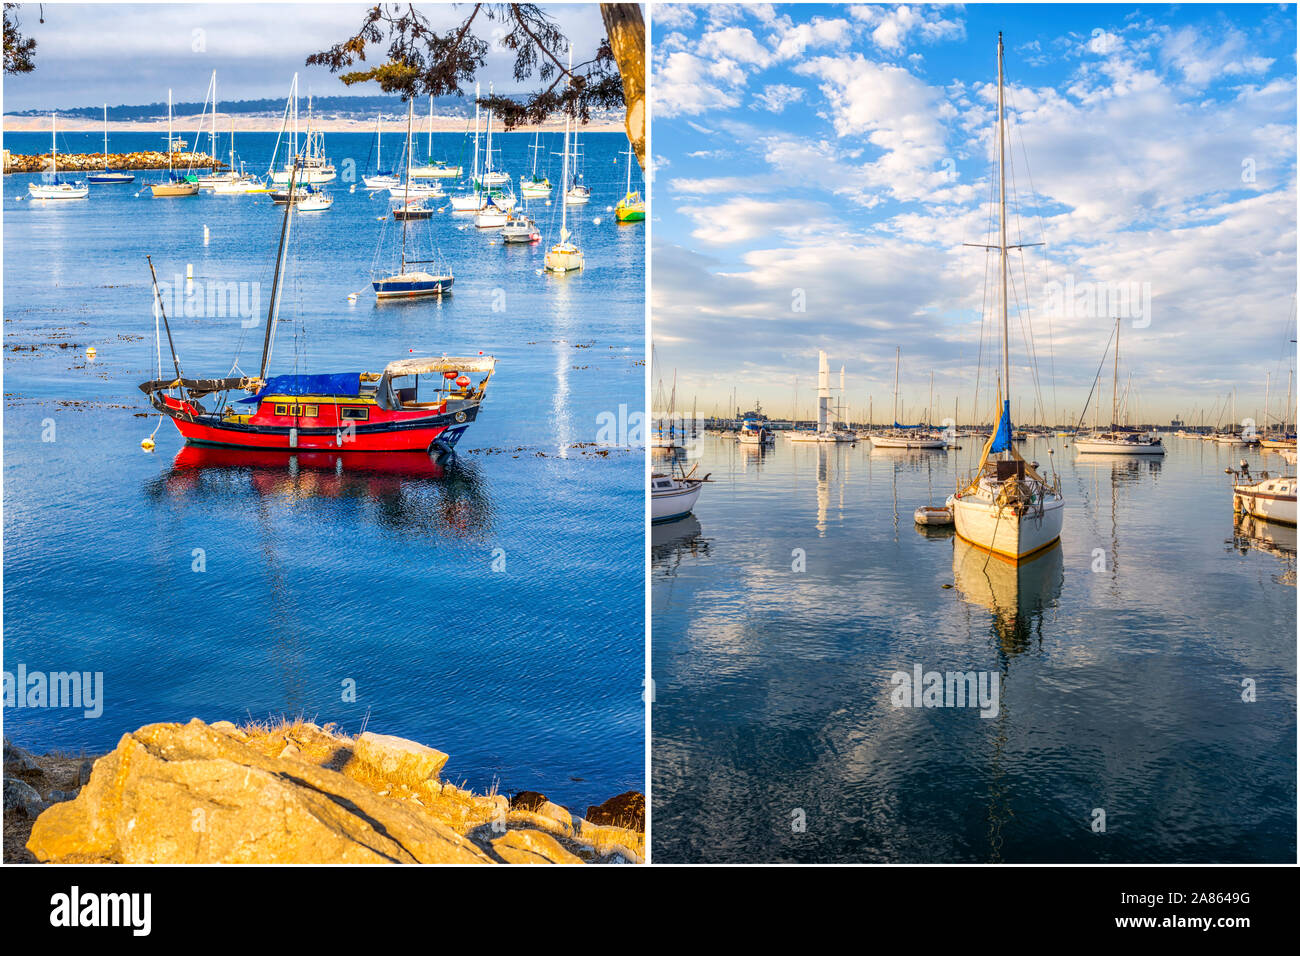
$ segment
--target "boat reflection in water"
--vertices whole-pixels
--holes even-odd
[[[992,628],[1005,662],[1028,649],[1036,642],[1041,648],[1043,620],[1049,610],[1055,607],[1063,586],[1063,556],[1059,541],[1029,561],[1011,562],[954,536],[953,566],[955,587],[965,600],[992,612]]]
[[[1277,583],[1292,587],[1297,586],[1297,528],[1260,519],[1240,512],[1235,517],[1232,537],[1227,543],[1244,556],[1252,551],[1264,552],[1278,558],[1282,566],[1282,572],[1273,578]]]
[[[187,445],[178,452],[169,471],[151,483],[151,493],[175,501],[227,498],[250,494],[258,499],[290,503],[345,502],[370,506],[363,516],[384,528],[411,533],[475,538],[490,530],[492,510],[473,464],[459,459],[443,465],[423,452],[306,452],[292,453]]]
[[[703,536],[701,523],[693,513],[674,521],[651,525],[651,566],[655,575],[673,576],[686,557],[697,558],[708,556],[710,542]]]
[[[1063,586],[1063,553],[1059,540],[1027,561],[1015,561],[997,556],[954,535],[953,570],[956,589],[965,601],[991,611],[992,634],[997,644],[999,667],[999,713],[990,723],[992,751],[987,769],[988,862],[1003,862],[1004,829],[1014,818],[1018,774],[1025,769],[1007,752],[1014,734],[1015,690],[1010,679],[1011,661],[1028,650],[1042,648],[1044,619],[1056,608]]]

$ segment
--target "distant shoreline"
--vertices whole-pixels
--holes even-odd
[[[313,120],[313,129],[329,133],[374,133],[376,120],[322,119],[316,116]],[[50,118],[48,114],[40,116],[3,116],[4,133],[50,133]],[[282,118],[278,116],[235,116],[235,133],[278,133],[282,127]],[[108,128],[109,136],[118,133],[157,133],[165,139],[168,125],[166,120],[112,122]],[[59,117],[58,128],[59,133],[103,133],[103,122],[91,119]],[[463,133],[473,129],[473,121],[461,117],[434,116],[433,131]],[[174,117],[173,132],[177,137],[191,138],[200,126],[199,116]],[[594,119],[591,123],[578,128],[583,132],[626,132],[622,121]],[[562,132],[564,125],[563,120],[545,123],[540,126],[520,126],[508,132]],[[384,117],[384,132],[398,137],[402,120],[395,117]],[[218,117],[217,132],[219,137],[229,136],[230,116],[224,115]],[[426,116],[415,123],[414,132],[427,135],[430,120]],[[209,135],[211,123],[210,119],[203,124],[203,137]],[[305,117],[300,116],[299,131],[304,132],[306,128]],[[496,128],[497,135],[505,131]]]

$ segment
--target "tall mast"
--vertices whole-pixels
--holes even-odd
[[[376,155],[377,162],[376,173],[382,175],[382,109],[377,115],[377,132]]]
[[[172,160],[173,143],[172,108],[172,91],[169,87],[168,94],[168,141],[167,145],[169,177],[173,173]]]
[[[264,382],[270,358],[275,326],[278,315],[278,306],[282,288],[281,278],[290,231],[291,213],[294,205],[293,198],[296,185],[297,159],[295,154],[292,163],[288,186],[289,190],[289,200],[286,205],[272,286],[259,375],[259,379]]]
[[[57,184],[57,151],[56,128],[56,114],[52,112],[51,118],[52,154],[52,173]]]
[[[217,160],[217,97],[216,72],[214,69],[212,76],[213,114],[211,132],[211,153],[213,160],[213,170],[215,171]]]
[[[486,130],[486,149],[485,160],[484,187],[488,185],[486,180],[492,171],[492,128],[491,124],[492,112],[489,108],[487,112]],[[494,84],[490,82],[489,91],[489,99],[494,95]]]
[[[569,137],[571,114],[571,110],[566,109],[565,116],[565,126],[563,152],[563,168],[561,184],[561,198],[562,220],[560,237],[562,243],[568,239],[567,222],[567,204],[569,145]],[[572,47],[570,44],[568,58],[570,72],[572,67]]]
[[[107,106],[105,102],[103,110],[104,110],[104,155],[105,171],[108,172],[107,149],[108,140],[107,137]]]
[[[1006,221],[1005,133],[1003,59],[1003,39],[1000,31],[998,37],[998,134],[999,156],[1000,202],[1001,304],[1003,379],[1003,399],[1009,409],[1010,393],[1008,316],[1008,257]]]
[[[899,365],[901,356],[901,347],[896,346],[896,368],[893,410],[894,424],[897,425],[899,421],[898,410]]]
[[[1112,417],[1112,427],[1118,426],[1118,393],[1117,389],[1119,356],[1121,319],[1117,317],[1116,324],[1116,341],[1113,378]]]
[[[408,135],[406,153],[406,171],[403,208],[407,211],[408,215],[404,215],[402,219],[402,241],[401,268],[399,274],[405,274],[405,259],[407,232],[407,222],[409,217],[409,188],[411,176],[412,127],[413,113],[413,99],[408,104]]]
[[[475,123],[473,164],[471,180],[475,191],[479,191],[479,136],[480,110],[479,101],[481,85],[476,82],[475,103]]]
[[[1270,427],[1268,420],[1269,416],[1269,390],[1270,386],[1271,372],[1266,372],[1266,387],[1265,402],[1263,422],[1265,433],[1267,433]]]
[[[428,143],[428,158],[432,160],[432,139],[434,112],[433,108],[434,102],[432,94],[430,94],[429,99]]]

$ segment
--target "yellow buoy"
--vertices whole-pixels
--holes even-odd
[[[86,353],[87,357],[92,359],[96,356],[97,352],[95,347],[92,346],[87,348]]]
[[[151,452],[155,447],[155,443],[152,438],[146,438],[142,440],[141,445],[142,449],[147,452]]]

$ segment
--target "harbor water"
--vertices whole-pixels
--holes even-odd
[[[93,186],[87,201],[35,202],[27,198],[28,175],[4,179],[4,505],[5,670],[103,674],[102,713],[49,705],[6,708],[5,736],[37,752],[105,753],[125,733],[157,721],[305,719],[409,737],[451,754],[443,777],[478,789],[536,790],[579,810],[627,789],[644,790],[643,633],[643,576],[643,454],[626,446],[595,446],[602,423],[643,407],[644,245],[641,227],[618,225],[608,209],[624,194],[626,136],[600,132],[582,136],[590,205],[570,208],[570,227],[587,260],[583,273],[543,275],[544,251],[559,233],[559,203],[532,202],[542,241],[507,246],[448,208],[410,227],[410,259],[430,250],[455,273],[454,291],[446,298],[377,303],[370,287],[372,271],[395,270],[401,238],[386,195],[369,196],[361,184],[372,136],[326,135],[326,151],[339,170],[329,211],[294,215],[271,374],[379,371],[391,360],[430,355],[495,355],[498,365],[482,411],[445,469],[424,456],[264,455],[186,448],[172,424],[154,415],[136,385],[172,369],[165,335],[158,350],[148,256],[153,256],[182,370],[193,378],[257,372],[283,209],[259,194],[150,199],[157,172],[139,170],[131,186]],[[531,166],[531,134],[494,137],[514,184]],[[235,146],[250,172],[266,172],[275,134],[240,134]],[[467,139],[436,133],[433,153],[470,167]],[[162,136],[113,133],[111,152],[158,149]],[[559,182],[559,135],[546,134],[539,169]],[[14,154],[48,151],[48,133],[6,136]],[[103,140],[90,134],[60,135],[60,151],[96,152]],[[400,135],[389,135],[383,152],[396,159]],[[156,451],[140,446],[156,430]]]
[[[1021,453],[1060,475],[1067,509],[1060,545],[1018,568],[976,549],[945,528],[915,525],[916,507],[942,504],[978,458],[980,439],[965,437],[960,451],[914,451],[792,443],[780,435],[766,452],[720,437],[702,437],[692,453],[710,476],[692,516],[652,531],[653,641],[652,788],[656,861],[1074,862],[1292,862],[1296,851],[1296,530],[1234,517],[1228,468],[1247,458],[1253,471],[1292,472],[1279,456],[1169,436],[1164,459],[1079,455],[1064,437],[1030,438]],[[997,692],[986,712],[946,690],[934,703],[898,691],[906,676],[971,672]]]

